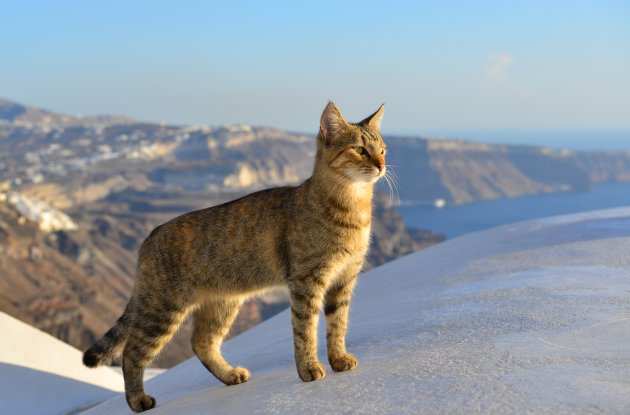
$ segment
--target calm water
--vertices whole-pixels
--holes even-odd
[[[630,205],[630,183],[609,183],[596,186],[589,192],[576,192],[558,193],[523,197],[475,203],[469,205],[446,207],[439,209],[432,206],[400,207],[398,209],[407,225],[411,227],[445,233],[449,239],[463,234],[518,221],[591,210],[609,208]]]

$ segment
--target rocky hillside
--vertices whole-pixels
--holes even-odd
[[[137,248],[153,227],[184,212],[221,203],[262,187],[298,183],[310,174],[314,153],[313,138],[272,129],[243,126],[214,128],[165,126],[129,121],[121,125],[114,117],[80,119],[3,102],[0,129],[0,269],[3,274],[0,309],[42,329],[79,348],[85,348],[106,331],[123,309],[132,288]],[[375,215],[374,242],[368,268],[442,240],[442,236],[407,229],[396,212],[379,199]],[[284,308],[288,297],[282,293],[274,293],[244,305],[231,334],[239,333]],[[157,362],[157,366],[170,366],[191,355],[189,327],[185,325]]]
[[[0,267],[2,275],[0,282],[0,306],[1,310],[75,345],[87,344],[95,339],[95,334],[107,329],[107,325],[116,318],[116,310],[124,306],[120,293],[126,289],[115,285],[117,275],[113,275],[112,281],[104,281],[84,266],[88,261],[83,255],[87,248],[74,241],[80,238],[62,231],[47,233],[42,232],[36,224],[26,219],[5,203],[0,203]]]
[[[163,196],[176,192],[194,192],[193,199],[201,194],[216,198],[217,193],[241,193],[270,186],[299,182],[310,175],[314,150],[314,137],[265,127],[239,126],[171,126],[106,116],[85,118],[67,116],[0,101],[0,181],[7,180],[27,195],[65,209],[108,198],[134,198],[138,204],[156,204],[155,196],[163,203],[174,204]],[[614,180],[630,180],[630,153],[556,150],[542,147],[495,145],[453,140],[406,137],[385,137],[388,144],[388,161],[400,180],[399,192],[402,203],[432,203],[439,198],[455,205],[483,200],[551,192],[589,189],[593,183]]]
[[[298,183],[310,175],[315,148],[313,136],[253,126],[174,126],[140,122],[120,117],[87,117],[69,116],[0,100],[0,265],[1,279],[0,309],[33,324],[82,349],[112,324],[123,308],[132,287],[137,247],[153,227],[186,211],[218,204],[263,187]],[[572,152],[543,148],[490,145],[450,140],[388,137],[389,161],[398,177],[400,199],[405,203],[433,203],[437,198],[456,204],[479,200],[547,192],[587,189],[598,181],[630,179],[630,155],[622,153]],[[373,266],[443,240],[439,233],[407,229],[386,196],[376,200],[373,244],[367,266]],[[287,298],[278,293],[245,305],[232,333],[246,329],[281,309]],[[191,354],[185,327],[157,364],[166,367]],[[379,188],[386,193],[390,190],[382,184]]]
[[[66,126],[92,124],[122,124],[133,121],[129,117],[105,115],[101,116],[84,117],[80,115],[72,115],[62,114],[39,108],[24,105],[4,99],[0,97],[0,122],[6,122],[18,125],[34,127],[37,126],[43,127],[50,126]]]
[[[132,289],[137,247],[152,228],[161,222],[163,217],[172,216],[182,212],[173,210],[150,213],[139,211],[123,211],[120,202],[83,205],[83,212],[71,211],[78,229],[46,231],[41,229],[40,224],[29,219],[5,200],[0,203],[0,271],[3,276],[0,280],[0,309],[81,349],[85,348],[106,331],[122,311]],[[441,241],[443,237],[429,232],[409,231],[395,211],[379,202],[374,227],[374,244],[368,260],[368,268]],[[232,331],[233,335],[241,332],[280,311],[288,305],[288,297],[282,293],[274,293],[244,305]],[[190,328],[185,326],[156,362],[156,366],[168,367],[192,355],[189,344]]]

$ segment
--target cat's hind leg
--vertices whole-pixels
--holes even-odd
[[[144,370],[172,337],[186,316],[188,309],[175,304],[172,300],[167,300],[162,297],[150,295],[138,298],[134,304],[133,319],[129,329],[128,339],[123,351],[122,365],[125,384],[126,399],[131,409],[135,412],[141,412],[155,407],[156,402],[154,398],[145,393],[143,383]]]
[[[240,309],[243,299],[239,297],[220,299],[210,299],[203,303],[194,313],[192,344],[193,350],[204,366],[218,379],[226,385],[233,385],[245,382],[250,378],[250,372],[244,368],[231,366],[223,357],[220,350],[221,345]]]

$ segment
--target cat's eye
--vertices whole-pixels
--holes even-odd
[[[385,152],[385,148],[381,148],[380,150],[380,154],[383,155]]]
[[[362,155],[367,153],[366,149],[363,147],[356,147],[355,150],[358,154]]]

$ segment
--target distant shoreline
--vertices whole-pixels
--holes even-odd
[[[586,128],[584,129],[501,129],[493,130],[479,129],[461,130],[457,129],[451,130],[430,130],[420,133],[423,137],[467,140],[494,144],[542,146],[558,149],[608,151],[630,151],[630,128]],[[403,135],[412,135],[407,132]]]

